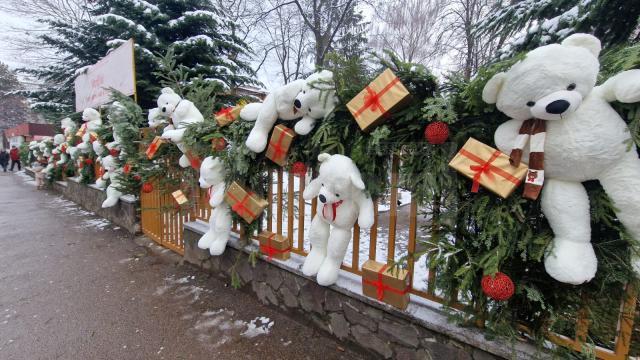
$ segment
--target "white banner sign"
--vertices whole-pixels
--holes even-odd
[[[75,83],[76,111],[82,111],[88,107],[95,107],[110,102],[110,88],[115,89],[127,95],[135,95],[134,44],[132,38],[117,48],[113,50],[106,56],[98,62],[76,76]]]

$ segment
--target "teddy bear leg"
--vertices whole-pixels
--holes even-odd
[[[302,270],[303,273],[308,276],[312,276],[317,274],[327,254],[327,243],[330,232],[330,225],[321,219],[321,217],[316,215],[313,219],[311,224],[310,233],[311,251],[307,256],[303,265]]]
[[[315,123],[315,119],[305,116],[300,120],[296,123],[294,129],[296,133],[301,135],[305,135],[309,134],[314,127]]]
[[[351,229],[334,228],[331,232],[328,247],[327,255],[318,272],[317,279],[318,284],[324,286],[332,285],[338,280],[339,270],[345,255],[351,238]]]
[[[618,162],[614,166],[603,173],[599,180],[608,195],[613,201],[617,216],[628,232],[635,241],[640,241],[640,190],[640,161],[636,150],[632,149]],[[640,275],[640,258],[637,253],[632,256],[632,264],[636,274]]]
[[[122,193],[118,191],[113,188],[113,185],[111,185],[106,189],[106,193],[107,197],[103,202],[102,204],[102,208],[106,208],[111,207],[116,205]]]
[[[209,222],[209,229],[199,240],[197,244],[198,248],[203,249],[208,249],[214,239],[214,232],[216,219],[213,213],[210,217]]]
[[[597,269],[597,260],[590,240],[591,235],[590,222],[589,199],[585,189],[580,182],[572,182],[553,179],[547,179],[544,185],[541,202],[542,209],[554,233],[554,239],[545,256],[545,269],[549,275],[560,282],[578,285],[589,281],[594,277]]]
[[[186,155],[183,154],[179,159],[179,165],[183,168],[187,168],[190,166],[190,162]]]
[[[217,209],[216,216],[215,226],[212,227],[214,236],[209,248],[211,255],[216,256],[221,255],[225,251],[227,243],[229,239],[231,228],[232,222],[230,214],[228,209],[220,208],[222,209]]]

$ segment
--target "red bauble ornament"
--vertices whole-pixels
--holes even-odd
[[[113,148],[109,150],[109,154],[114,157],[120,156],[119,155],[120,151],[114,148]]]
[[[226,140],[222,137],[220,137],[212,139],[212,149],[217,152],[225,150],[227,146],[227,144]]]
[[[88,165],[92,165],[93,163],[93,159],[89,158],[89,159],[84,160],[84,164]]]
[[[444,143],[448,139],[449,135],[449,128],[447,124],[440,121],[436,121],[429,124],[425,129],[424,136],[427,141],[431,144],[437,145]]]
[[[147,182],[145,182],[142,186],[142,192],[147,193],[151,193],[154,189],[153,185],[151,183]]]
[[[125,174],[129,174],[131,171],[131,165],[127,163],[123,167],[123,173]]]
[[[509,299],[513,296],[515,290],[515,286],[513,282],[509,276],[503,273],[498,272],[493,276],[487,275],[482,278],[481,284],[483,291],[488,297],[493,299],[497,301],[505,301]]]
[[[306,165],[302,162],[298,161],[299,162],[296,162],[292,165],[291,170],[292,173],[297,176],[302,176],[306,175],[307,171],[307,169]]]
[[[141,181],[141,176],[137,174],[135,175],[133,175],[133,180],[136,181]]]

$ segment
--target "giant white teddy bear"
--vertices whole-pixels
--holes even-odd
[[[102,208],[106,208],[114,206],[118,203],[119,199],[123,194],[117,189],[119,186],[119,177],[122,176],[122,169],[118,167],[116,159],[113,156],[109,155],[102,159],[101,165],[103,166],[104,172],[100,179],[97,181],[97,185],[103,187],[104,182],[108,179],[110,180],[109,186],[106,189],[106,198],[102,204]]]
[[[342,155],[331,155],[323,153],[317,157],[321,164],[318,177],[310,182],[302,195],[306,201],[318,196],[317,212],[311,223],[310,234],[311,250],[305,260],[302,270],[305,275],[310,276],[317,275],[318,284],[325,286],[333,284],[337,281],[339,270],[351,239],[353,227],[357,219],[360,228],[367,230],[373,225],[374,221],[373,203],[370,196],[365,193],[365,185],[362,180],[359,170],[351,159]]]
[[[246,105],[241,111],[240,116],[243,120],[256,121],[246,141],[247,148],[257,153],[264,151],[267,143],[269,133],[278,119],[285,120],[294,120],[302,118],[295,126],[294,131],[301,135],[306,135],[312,130],[317,119],[322,119],[334,109],[337,100],[335,96],[335,87],[333,83],[333,73],[326,70],[310,75],[306,80],[299,79],[285,85],[271,92],[265,99],[263,103],[254,103]]]
[[[198,247],[202,249],[209,249],[211,255],[221,255],[224,251],[231,232],[232,221],[229,207],[224,200],[225,188],[225,177],[226,173],[223,162],[218,158],[208,157],[203,160],[200,169],[200,176],[199,181],[200,187],[208,190],[209,203],[212,208],[212,212],[209,221],[209,225],[210,229],[202,236],[198,242]]]
[[[600,41],[591,35],[575,34],[566,38],[562,43],[543,46],[533,50],[506,72],[497,74],[485,85],[482,98],[488,103],[495,103],[498,109],[512,118],[498,128],[495,134],[495,141],[499,149],[508,154],[515,148],[521,150],[526,143],[526,137],[519,136],[521,126],[526,119],[542,119],[546,125],[546,138],[531,136],[531,143],[522,156],[523,161],[529,160],[529,151],[544,154],[544,168],[533,181],[539,185],[543,183],[541,198],[542,209],[554,233],[554,239],[545,257],[545,270],[556,280],[571,284],[581,284],[589,281],[596,275],[597,261],[591,242],[590,214],[588,194],[581,183],[588,180],[598,180],[615,204],[617,216],[634,238],[640,241],[640,161],[635,146],[629,147],[630,133],[625,123],[608,103],[615,101],[630,103],[640,101],[640,70],[625,71],[610,78],[600,86],[596,86],[599,69],[598,55],[601,49]],[[637,273],[640,265],[635,258],[634,267]]]
[[[183,99],[170,88],[166,87],[162,89],[161,94],[157,101],[158,109],[160,109],[160,114],[166,118],[170,118],[174,128],[168,127],[165,128],[161,137],[169,140],[176,144],[183,153],[179,160],[179,165],[184,168],[189,167],[191,163],[185,154],[186,149],[182,141],[187,125],[205,121],[202,114],[190,100]]]
[[[82,132],[82,143],[78,144],[77,147],[79,149],[84,153],[89,153],[92,148],[92,142],[96,139],[92,139],[92,133],[98,130],[98,129],[102,124],[102,120],[99,112],[92,108],[86,108],[83,112],[82,117],[83,123],[80,128]]]

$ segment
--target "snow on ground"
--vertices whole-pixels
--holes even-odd
[[[24,183],[29,185],[36,186],[35,181],[32,177],[26,174],[24,170],[22,170],[15,173],[17,176],[24,180]]]

